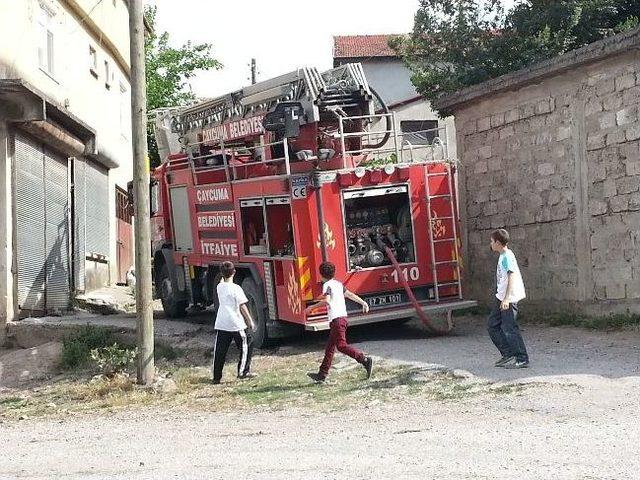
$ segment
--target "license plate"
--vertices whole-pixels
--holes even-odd
[[[380,307],[402,303],[403,301],[403,296],[400,292],[395,294],[390,294],[373,296],[365,298],[365,300],[371,308]]]

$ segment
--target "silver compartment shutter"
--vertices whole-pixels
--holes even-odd
[[[85,263],[86,253],[85,249],[86,233],[86,161],[82,158],[74,158],[74,187],[73,191],[74,197],[74,249],[73,253],[74,263],[74,274],[76,291],[81,292],[85,292]]]
[[[193,252],[193,239],[189,206],[188,194],[186,186],[178,186],[169,188],[171,204],[172,222],[174,235],[175,251],[188,252]]]
[[[45,281],[46,277],[45,266],[45,217],[44,194],[44,155],[40,145],[25,136],[15,134],[15,170],[16,178],[15,195],[16,223],[18,296],[19,308],[25,310],[45,311]]]
[[[108,170],[105,168],[91,161],[86,161],[86,188],[85,192],[86,210],[86,237],[85,242],[86,254],[96,254],[109,257],[109,222],[110,218],[109,203]],[[115,218],[115,212],[112,216]]]
[[[68,310],[70,298],[69,237],[69,191],[68,160],[60,155],[45,149],[44,163],[45,183],[45,215],[46,288],[46,305],[48,311]]]

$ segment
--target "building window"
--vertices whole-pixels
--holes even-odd
[[[402,133],[403,144],[408,143],[412,145],[430,145],[438,135],[438,120],[411,120],[409,121],[401,121],[400,125]]]
[[[55,74],[54,61],[55,60],[54,51],[55,42],[53,24],[53,12],[43,5],[41,3],[40,6],[38,20],[38,32],[39,36],[38,49],[38,55],[39,67],[48,74],[53,76]]]
[[[105,88],[110,89],[111,87],[111,75],[109,62],[105,60],[104,63],[105,84]]]
[[[97,78],[98,76],[98,70],[97,53],[95,48],[91,46],[89,46],[89,53],[90,57],[89,59],[90,71],[93,76]]]

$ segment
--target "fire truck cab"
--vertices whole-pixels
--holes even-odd
[[[455,161],[449,158],[444,128],[410,134],[428,139],[416,146],[396,130],[396,120],[369,86],[360,64],[349,64],[321,73],[313,68],[304,68],[189,107],[156,111],[155,127],[162,164],[151,173],[152,249],[155,290],[168,317],[181,317],[190,309],[215,309],[220,263],[231,259],[237,267],[236,281],[241,284],[249,300],[249,309],[259,325],[254,340],[259,345],[297,330],[321,330],[329,327],[325,310],[305,315],[305,307],[321,294],[320,262],[331,261],[336,265],[338,279],[368,302],[372,311],[364,316],[354,303],[349,305],[351,325],[407,318],[417,310],[449,312],[476,304],[463,298]]]

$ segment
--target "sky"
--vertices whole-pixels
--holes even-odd
[[[332,67],[332,35],[401,33],[410,32],[413,26],[413,18],[419,4],[418,0],[239,0],[148,0],[158,7],[157,30],[169,32],[172,45],[177,46],[190,40],[194,43],[212,43],[213,56],[225,66],[219,71],[201,73],[190,82],[193,92],[200,97],[213,97],[241,88],[249,83],[251,57],[257,58],[258,80],[264,80],[306,66],[328,69]]]
[[[169,32],[172,45],[178,46],[190,41],[194,43],[212,43],[213,56],[225,66],[222,70],[200,73],[190,81],[191,90],[199,97],[215,97],[241,88],[250,83],[250,60],[256,58],[259,81],[292,71],[299,67],[308,66],[324,70],[332,67],[332,36],[340,35],[407,33],[411,31],[419,0],[323,0],[319,1],[301,0],[147,0],[147,3],[158,6],[157,30]],[[506,5],[514,0],[505,0]]]

